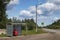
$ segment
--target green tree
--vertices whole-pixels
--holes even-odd
[[[11,21],[14,23],[21,23],[21,20],[16,17],[12,17],[14,18],[11,18]]]
[[[60,19],[51,24],[47,26],[47,28],[54,29],[60,29]]]
[[[6,6],[9,3],[9,0],[0,0],[0,28],[6,28],[6,22],[7,22]],[[6,1],[8,1],[6,2]],[[8,3],[7,2],[8,2]]]
[[[31,30],[35,29],[36,26],[34,25],[36,24],[33,19],[25,19],[25,23],[27,24],[28,28],[28,30]]]

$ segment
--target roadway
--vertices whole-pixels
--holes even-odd
[[[60,30],[48,29],[43,28],[43,30],[49,32],[47,33],[40,34],[30,35],[23,36],[13,37],[0,37],[0,40],[60,40]]]
[[[60,30],[54,29],[50,29],[42,28],[43,30],[49,32],[47,33],[52,33],[60,35]]]

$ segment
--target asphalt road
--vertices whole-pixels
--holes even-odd
[[[51,33],[57,34],[60,35],[60,30],[53,29],[49,29],[43,28],[43,30],[48,32]]]
[[[4,38],[0,37],[0,40],[60,40],[60,30],[47,29],[42,28],[44,29],[42,30],[49,32],[47,33],[42,34],[30,35],[24,36],[12,37],[2,37]]]

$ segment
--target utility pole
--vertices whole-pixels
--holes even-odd
[[[36,33],[38,31],[37,26],[37,4],[36,7]]]
[[[38,5],[42,4],[41,3],[40,1],[40,4],[36,4],[36,33],[38,31],[37,20],[38,16],[37,18],[38,15],[38,11],[37,13],[38,7]]]

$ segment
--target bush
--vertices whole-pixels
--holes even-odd
[[[1,32],[0,37],[7,37],[7,35],[3,33],[2,34]]]

